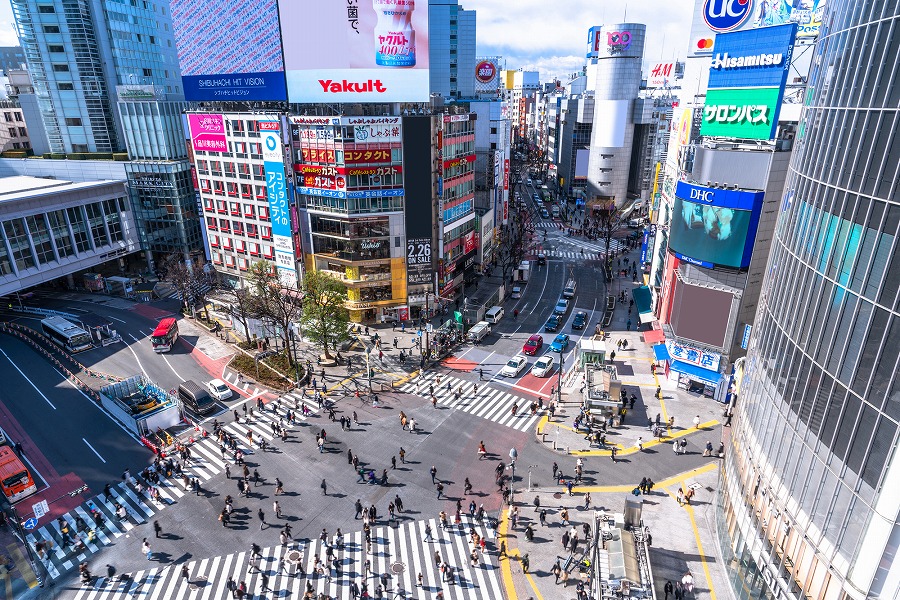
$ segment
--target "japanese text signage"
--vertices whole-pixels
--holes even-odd
[[[773,139],[776,132],[782,96],[782,88],[738,88],[734,89],[708,89],[705,104],[702,112],[701,135],[706,136],[764,140]]]
[[[291,221],[284,166],[284,160],[279,121],[259,121],[263,154],[264,166],[275,257],[279,278],[286,285],[296,286],[295,258],[291,233]]]
[[[344,162],[347,164],[374,163],[389,163],[392,161],[391,150],[385,149],[383,150],[346,150],[344,153]]]
[[[669,340],[666,344],[669,353],[673,360],[679,361],[692,364],[718,373],[721,355],[714,352],[702,350],[696,347]]]
[[[401,133],[401,127],[399,124],[393,125],[386,125],[368,124],[364,124],[353,125],[353,130],[354,138],[357,143],[392,142],[399,142],[402,140]]]
[[[188,121],[193,151],[216,152],[227,152],[227,147],[224,119],[222,114],[188,114]]]

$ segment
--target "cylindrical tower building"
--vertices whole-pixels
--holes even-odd
[[[900,305],[900,52],[900,3],[871,0],[828,0],[815,50],[804,110],[769,260],[739,393],[720,494],[719,533],[725,563],[738,598],[893,599],[900,597],[900,563],[896,556],[900,540],[900,458],[896,455],[900,414]]]

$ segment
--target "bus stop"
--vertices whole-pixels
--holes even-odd
[[[89,333],[95,345],[105,346],[116,342],[121,341],[121,337],[113,327],[112,321],[107,318],[89,312],[78,316],[77,320],[73,319],[75,323],[80,325],[82,329]]]

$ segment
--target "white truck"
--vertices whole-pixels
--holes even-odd
[[[514,274],[514,281],[519,282],[526,282],[530,279],[531,271],[531,263],[527,260],[523,260],[517,268]]]
[[[487,335],[492,331],[489,323],[485,321],[480,321],[470,328],[467,335],[468,339],[474,343],[478,343]]]

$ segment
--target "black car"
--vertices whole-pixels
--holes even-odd
[[[572,330],[581,330],[585,328],[586,324],[586,314],[583,312],[577,312],[573,320],[572,325]]]
[[[550,332],[556,332],[559,326],[560,318],[556,315],[552,315],[548,320],[544,327],[545,331]]]

